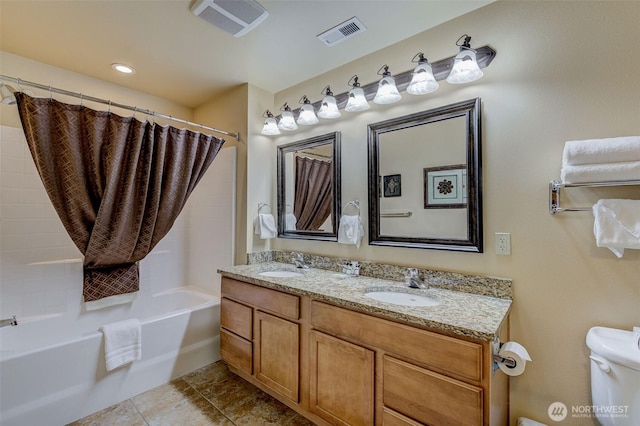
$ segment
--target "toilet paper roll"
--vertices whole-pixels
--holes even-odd
[[[502,345],[498,353],[502,358],[514,360],[516,364],[515,367],[509,367],[505,362],[498,362],[498,368],[506,374],[510,376],[516,376],[521,375],[524,371],[526,366],[526,362],[531,360],[530,356],[525,348],[520,343],[509,341]]]

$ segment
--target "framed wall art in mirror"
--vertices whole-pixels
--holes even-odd
[[[368,125],[369,243],[373,245],[479,252],[483,251],[481,180],[481,138],[480,97],[465,101]],[[398,196],[388,197],[387,181],[383,177],[402,175],[402,190]]]
[[[337,241],[337,221],[341,207],[341,170],[340,147],[341,135],[338,131],[283,145],[277,146],[277,169],[278,237],[289,238]]]

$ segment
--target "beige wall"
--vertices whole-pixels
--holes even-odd
[[[259,144],[274,152],[276,145],[337,130],[342,132],[342,200],[360,199],[366,223],[367,177],[366,124],[479,96],[482,100],[485,253],[475,254],[428,250],[375,247],[365,244],[359,248],[335,243],[278,239],[272,241],[275,248],[438,269],[513,278],[514,302],[510,320],[512,338],[527,346],[533,359],[524,375],[511,379],[511,420],[524,415],[546,423],[548,404],[558,400],[569,406],[590,404],[589,362],[584,336],[590,327],[600,325],[627,329],[640,324],[640,251],[629,250],[621,260],[605,249],[596,248],[592,232],[593,218],[589,212],[568,212],[553,216],[548,213],[548,180],[559,177],[563,144],[569,140],[640,134],[640,46],[640,2],[498,2],[277,94],[274,104],[293,103],[305,93],[319,101],[321,88],[329,83],[336,94],[347,90],[346,81],[357,72],[362,83],[376,81],[375,71],[385,62],[393,73],[411,69],[410,59],[421,50],[434,61],[456,53],[454,42],[463,33],[472,35],[472,46],[492,45],[498,55],[479,82],[457,87],[442,82],[439,92],[419,98],[404,94],[401,103],[376,107],[361,113],[344,113],[341,118]],[[639,198],[639,189],[632,187],[620,189],[567,189],[567,203],[591,205],[599,198],[624,197]],[[493,241],[495,232],[512,233],[512,256],[495,256]],[[273,162],[267,165],[266,156],[261,171],[250,171],[249,187],[260,185],[268,172],[275,179]],[[568,418],[563,424],[595,424],[593,420]]]

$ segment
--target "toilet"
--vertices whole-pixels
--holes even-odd
[[[591,409],[602,426],[640,426],[640,349],[631,331],[602,327],[593,327],[587,332],[586,343],[590,350],[591,368],[591,387],[592,405]]]

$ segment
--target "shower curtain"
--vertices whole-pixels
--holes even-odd
[[[300,156],[296,156],[295,188],[294,214],[297,219],[297,230],[318,230],[331,214],[333,202],[332,181],[332,165],[331,161],[324,161]]]
[[[148,254],[170,229],[191,193],[223,145],[224,140],[183,129],[143,122],[131,117],[122,117],[109,112],[96,111],[82,106],[66,104],[49,98],[33,98],[22,93],[16,93],[20,117],[30,151],[49,198],[72,240],[84,256],[83,265],[84,272],[83,293],[86,309],[95,309],[132,300],[139,288],[138,262]]]

